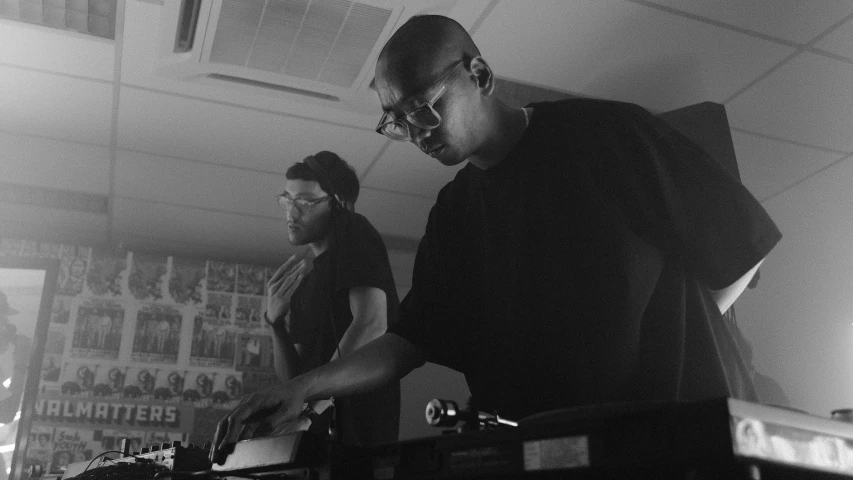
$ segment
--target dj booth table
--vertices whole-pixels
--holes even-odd
[[[222,465],[213,464],[210,470],[198,471],[190,477],[175,466],[172,478],[349,479],[528,479],[658,479],[701,480],[733,479],[756,480],[789,479],[853,479],[853,424],[794,411],[729,399],[698,402],[600,405],[556,411],[524,419],[519,426],[471,431],[458,431],[366,449],[333,443],[305,432],[240,441]],[[140,461],[138,455],[110,460],[115,467]],[[180,449],[168,453],[176,460]],[[162,474],[157,478],[171,478]]]

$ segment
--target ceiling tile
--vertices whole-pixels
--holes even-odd
[[[266,217],[271,219],[282,218],[282,213],[274,197],[282,191],[285,179],[283,174],[274,174],[173,158],[168,158],[118,149],[115,178],[115,192],[117,196],[220,211]]]
[[[701,0],[649,0],[652,2],[685,12],[778,38],[802,44],[808,43],[832,25],[853,12],[853,3],[848,0],[813,0],[809,1],[795,0],[717,0],[713,1]]]
[[[114,76],[115,50],[114,42],[110,40],[8,20],[0,19],[0,64],[8,64],[70,75],[93,78],[111,82]]]
[[[835,30],[820,41],[813,45],[818,48],[853,60],[853,18],[840,26]]]
[[[287,240],[284,222],[263,218],[217,212],[194,208],[148,202],[124,198],[116,198],[114,203],[113,220],[114,238],[122,238],[125,234],[154,241],[176,242],[182,244],[198,245],[203,248],[225,249],[266,264],[282,261],[295,251]]]
[[[0,238],[37,238],[43,241],[66,242],[78,242],[83,245],[90,245],[99,244],[106,241],[107,223],[107,216],[69,210],[47,208],[27,205],[0,203]]]
[[[846,152],[853,151],[853,69],[853,65],[810,53],[803,53],[790,61],[726,105],[731,126],[811,145]]]
[[[204,101],[199,99],[165,94],[124,86],[121,96],[118,135],[119,146],[131,150],[142,151],[163,156],[192,159],[282,173],[293,163],[321,150],[332,150],[346,160],[361,174],[373,160],[385,142],[384,138],[371,130],[359,129]]]
[[[366,217],[381,234],[392,235],[417,239],[421,238],[425,230],[429,212],[434,202],[424,198],[400,194],[379,191],[368,188],[362,188],[355,210]]]
[[[0,168],[3,172],[3,181],[22,184],[104,195],[109,192],[109,177],[110,153],[107,147],[15,134],[0,132],[0,151],[4,152],[0,158]]]
[[[498,2],[473,37],[498,76],[584,95],[634,102],[653,110],[664,111],[707,100],[720,102],[733,94],[792,52],[792,48],[641,5],[616,0],[541,0],[532,9],[527,2]]]
[[[741,178],[744,185],[761,201],[779,192],[836,161],[844,157],[843,155],[791,144],[754,135],[733,131],[732,136]]]
[[[112,99],[112,85],[100,81],[79,79],[60,75],[37,72],[25,69],[0,65],[0,113],[0,130],[109,146],[111,135]]]
[[[391,142],[362,182],[366,186],[374,187],[378,189],[422,196],[431,199],[436,198],[441,188],[453,179],[457,171],[468,162],[456,167],[448,167],[443,165],[436,160],[426,155],[410,142]]]

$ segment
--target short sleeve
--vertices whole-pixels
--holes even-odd
[[[603,120],[609,126],[603,155],[596,155],[599,160],[592,168],[608,195],[614,198],[637,233],[667,251],[680,255],[706,286],[716,290],[730,285],[766,256],[781,238],[781,233],[762,206],[743,185],[700,147],[665,123],[640,107],[626,104],[614,104],[618,107],[607,109]],[[603,142],[602,133],[597,140]]]
[[[372,225],[361,215],[350,212],[339,213],[335,221],[335,229],[333,241],[336,249],[334,263],[337,270],[334,275],[335,281],[335,291],[347,290],[356,287],[374,287],[386,291],[395,288],[387,274],[390,268],[386,249],[381,237]]]

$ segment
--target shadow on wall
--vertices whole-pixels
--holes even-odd
[[[743,335],[735,319],[733,306],[724,318],[724,321],[732,322],[734,328],[731,329],[735,336],[735,341],[742,357],[747,366],[750,368],[751,377],[760,402],[764,404],[791,407],[790,401],[779,383],[772,378],[757,371],[753,364],[753,351],[751,345]],[[749,288],[754,288],[755,278]]]

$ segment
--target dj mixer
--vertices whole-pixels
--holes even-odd
[[[432,437],[404,441],[371,448],[356,448],[305,432],[239,441],[222,465],[207,463],[207,450],[164,445],[156,451],[136,452],[102,463],[100,468],[118,469],[121,463],[160,466],[156,478],[354,479],[393,480],[520,478],[734,480],[813,479],[853,479],[853,423],[815,416],[794,410],[725,399],[697,402],[595,405],[549,412],[514,422],[492,415],[462,410],[453,402],[435,400],[427,406],[427,420],[436,426],[457,427]],[[74,478],[69,471],[64,478]]]

